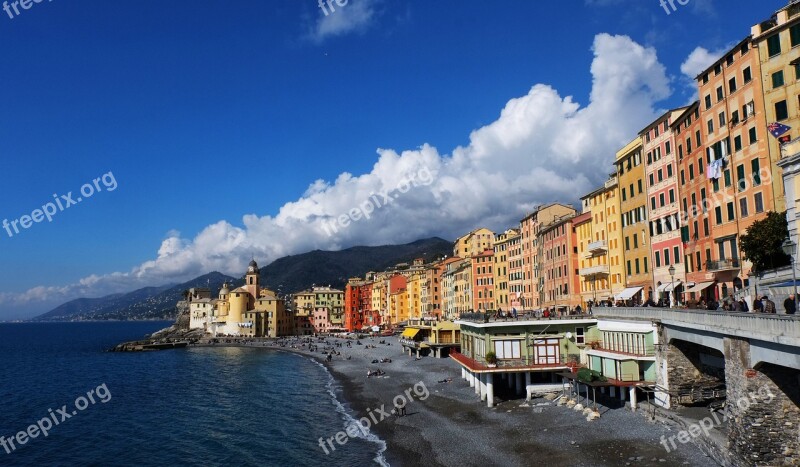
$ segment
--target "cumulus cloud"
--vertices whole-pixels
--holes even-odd
[[[689,54],[680,67],[681,72],[683,76],[681,80],[687,90],[690,97],[688,102],[690,103],[697,100],[697,85],[695,78],[718,60],[736,44],[734,42],[716,50],[709,50],[703,47],[697,47]]]
[[[586,106],[546,84],[534,84],[527,94],[508,100],[496,120],[471,132],[468,145],[457,147],[447,154],[428,144],[409,150],[377,149],[377,160],[370,172],[358,175],[343,173],[334,181],[318,180],[311,184],[301,198],[285,203],[275,215],[246,215],[238,225],[222,220],[206,227],[192,239],[173,231],[164,239],[156,257],[126,272],[87,278],[76,284],[60,287],[38,287],[21,294],[0,296],[0,303],[29,304],[37,300],[63,300],[85,295],[103,295],[136,287],[185,280],[213,270],[239,276],[252,255],[263,264],[283,256],[316,249],[338,249],[349,246],[401,243],[433,235],[452,238],[480,225],[500,230],[514,225],[538,204],[556,201],[577,204],[579,196],[599,186],[613,170],[613,154],[663,111],[656,104],[671,95],[667,74],[654,49],[641,46],[628,37],[600,34],[594,38],[591,71],[594,84]],[[374,210],[369,217],[332,229],[332,221],[386,192],[397,195],[389,205]],[[412,177],[428,181],[401,193],[397,188]],[[430,178],[420,176],[429,172]]]
[[[331,0],[329,5],[323,0],[323,5],[320,9],[320,17],[315,24],[309,34],[310,39],[319,43],[330,37],[341,36],[346,34],[363,32],[371,25],[376,15],[377,0],[343,0],[344,7],[339,5],[336,0]]]

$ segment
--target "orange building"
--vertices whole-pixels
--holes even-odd
[[[706,154],[705,163],[705,174],[709,181],[707,199],[700,199],[704,213],[709,217],[711,242],[706,238],[701,256],[701,264],[697,264],[697,250],[691,270],[698,272],[704,269],[704,282],[715,282],[714,294],[717,299],[725,298],[747,283],[750,264],[742,261],[738,246],[739,236],[755,221],[765,217],[767,211],[774,209],[776,195],[782,196],[781,180],[773,180],[762,85],[759,55],[752,47],[751,38],[747,37],[697,77],[700,100],[700,126]],[[697,237],[705,236],[704,228]]]
[[[542,307],[559,311],[567,312],[581,304],[580,285],[577,233],[573,223],[576,219],[575,215],[570,214],[555,219],[550,223],[543,226],[540,232],[540,240],[542,245],[543,295]],[[591,213],[581,215],[590,219]]]
[[[488,310],[495,310],[494,291],[494,280],[493,265],[494,253],[493,249],[487,249],[482,254],[473,255],[470,259],[470,263],[472,270],[472,309],[478,312],[485,312]]]

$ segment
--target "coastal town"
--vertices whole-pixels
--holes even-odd
[[[343,289],[319,285],[284,297],[262,286],[258,264],[251,260],[241,287],[225,284],[214,299],[209,288],[189,289],[181,306],[191,328],[206,344],[262,342],[322,354],[328,363],[343,357],[329,338],[348,336],[347,349],[366,335],[395,342],[391,358],[443,360],[489,409],[512,400],[545,397],[581,411],[588,421],[599,419],[611,400],[621,408],[672,418],[698,407],[711,413],[724,408],[730,422],[718,444],[703,441],[706,450],[721,465],[796,465],[800,460],[796,418],[800,414],[796,381],[800,371],[800,336],[797,329],[794,266],[798,242],[795,200],[800,182],[800,142],[792,137],[800,123],[800,19],[800,4],[792,2],[753,30],[695,78],[700,100],[664,112],[656,121],[643,122],[641,131],[609,158],[610,175],[604,184],[576,199],[542,205],[500,233],[479,226],[454,241],[452,254],[430,260],[418,259],[349,279]],[[778,213],[788,234],[781,245],[788,264],[766,270],[755,264],[741,245],[743,236]],[[668,452],[677,448],[673,439],[664,442]],[[312,342],[325,342],[322,353]]]

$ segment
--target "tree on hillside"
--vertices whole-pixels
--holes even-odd
[[[753,265],[753,271],[761,272],[790,264],[790,257],[783,252],[782,244],[788,236],[788,228],[785,213],[769,212],[766,218],[754,222],[744,235],[740,236],[740,248],[745,259],[749,260]]]

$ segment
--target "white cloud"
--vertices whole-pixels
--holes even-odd
[[[327,1],[322,0],[319,13],[320,17],[309,33],[309,37],[314,41],[319,43],[330,37],[362,32],[370,26],[376,15],[377,0],[344,0],[340,2],[345,5],[340,7],[336,0]]]
[[[680,68],[682,73],[693,81],[701,73],[722,57],[730,48],[730,46],[726,46],[721,49],[710,51],[703,47],[698,47],[693,50],[682,64]]]
[[[453,237],[481,225],[499,229],[511,226],[538,204],[555,201],[578,203],[578,197],[603,183],[612,170],[614,154],[662,111],[656,104],[671,94],[667,74],[654,49],[641,46],[626,36],[597,35],[594,39],[591,69],[593,84],[588,104],[583,107],[571,97],[562,97],[551,85],[535,84],[526,95],[509,100],[495,121],[471,132],[469,145],[456,148],[448,155],[429,145],[403,151],[379,148],[377,161],[369,173],[358,175],[343,173],[333,182],[315,180],[300,199],[286,203],[275,216],[246,215],[238,226],[223,220],[208,226],[193,238],[184,238],[174,230],[163,242],[156,257],[125,273],[88,277],[77,284],[61,287],[38,287],[21,294],[0,296],[0,304],[31,307],[39,301],[58,302],[79,296],[98,296],[142,286],[182,281],[213,270],[239,276],[253,254],[262,265],[280,257],[316,249],[336,249],[353,245],[399,243],[434,235]],[[432,183],[413,188],[388,206],[328,237],[323,225],[367,201],[377,193],[396,188],[403,178],[424,168],[431,170]]]

